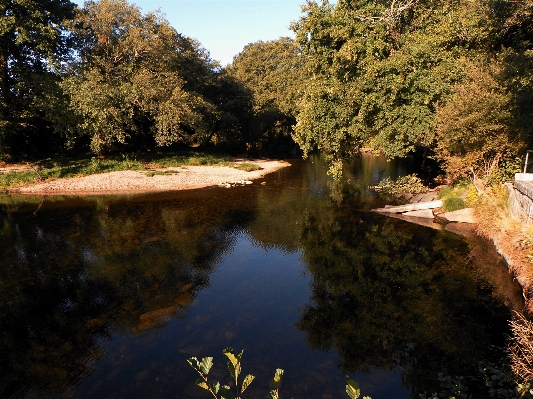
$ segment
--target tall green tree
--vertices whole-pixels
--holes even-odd
[[[86,1],[84,8],[78,12],[72,28],[73,34],[79,49],[79,61],[73,68],[73,73],[65,79],[62,86],[70,99],[70,109],[74,116],[71,140],[81,136],[89,136],[91,149],[96,152],[102,152],[128,142],[139,145],[167,145],[178,142],[191,144],[204,142],[211,136],[216,107],[201,94],[207,79],[217,66],[199,43],[176,32],[161,15],[154,13],[142,15],[139,9],[123,0]]]
[[[67,41],[68,37],[64,29],[64,21],[73,17],[74,4],[67,0],[3,0],[0,5],[0,155],[12,152],[27,152],[42,144],[41,137],[50,131],[46,118],[46,109],[52,106],[49,102],[57,93],[57,77],[54,73],[70,51]]]
[[[307,87],[296,127],[295,139],[306,153],[314,149],[321,149],[328,156],[333,174],[340,174],[342,161],[348,159],[362,146],[369,146],[384,153],[389,157],[404,156],[420,147],[433,149],[440,136],[436,136],[435,119],[437,110],[454,99],[454,93],[462,83],[469,81],[469,64],[485,65],[509,47],[513,48],[512,54],[523,54],[528,46],[531,16],[530,5],[500,0],[489,2],[478,0],[448,0],[444,1],[424,0],[339,0],[334,7],[325,1],[320,4],[309,1],[304,9],[304,16],[292,26],[297,35],[297,40],[310,60],[313,74]],[[529,89],[522,85],[523,93],[527,93]]]
[[[261,41],[249,44],[236,56],[228,69],[230,75],[234,77],[246,88],[252,92],[253,98],[254,127],[256,139],[255,145],[263,148],[271,146],[287,145],[291,143],[290,135],[296,122],[296,117],[306,74],[306,57],[302,56],[300,47],[291,38],[279,38],[281,39],[265,42]]]

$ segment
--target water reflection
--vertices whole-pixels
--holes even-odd
[[[2,397],[88,398],[155,397],[204,397],[194,384],[195,374],[185,363],[186,357],[212,355],[220,362],[213,372],[218,379],[225,375],[220,352],[225,347],[245,348],[244,371],[258,375],[248,394],[264,396],[274,368],[283,366],[287,375],[282,391],[283,397],[343,397],[343,373],[350,372],[363,384],[364,393],[379,397],[418,397],[416,393],[434,389],[437,372],[469,373],[479,360],[491,358],[490,345],[502,346],[508,312],[468,253],[477,245],[452,234],[433,231],[366,213],[378,200],[367,189],[382,174],[402,173],[402,166],[384,162],[369,167],[367,162],[352,168],[343,184],[332,184],[319,158],[266,176],[265,185],[127,197],[53,198],[2,197],[0,201],[0,393]],[[504,301],[520,306],[520,295],[509,282]],[[482,260],[493,264],[494,257]]]

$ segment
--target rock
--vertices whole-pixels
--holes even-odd
[[[436,199],[437,195],[437,193],[432,191],[425,193],[422,197],[419,202],[428,202],[433,201]]]
[[[403,205],[387,208],[381,208],[372,210],[376,212],[387,213],[402,213],[406,212],[413,211],[428,209],[432,209],[442,207],[442,203],[441,199],[436,201],[433,201],[420,203]]]
[[[421,201],[424,196],[424,193],[418,193],[420,194],[416,194],[411,198],[409,199],[410,203],[417,203]]]
[[[426,209],[424,210],[420,210],[410,211],[403,213],[403,215],[408,216],[415,217],[428,218],[432,219],[434,218],[433,211],[430,209]]]
[[[466,208],[459,210],[445,213],[438,215],[445,218],[450,222],[471,223],[476,223],[473,212],[473,208]]]
[[[515,176],[515,181],[529,181],[529,182],[533,181],[533,173],[516,173]]]

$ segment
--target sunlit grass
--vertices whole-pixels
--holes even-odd
[[[152,159],[150,163],[158,167],[170,167],[193,166],[211,165],[212,166],[229,166],[233,165],[232,158],[226,155],[215,155],[200,153],[194,153],[189,152],[185,153],[181,153]]]
[[[259,165],[252,163],[246,162],[242,162],[244,163],[238,163],[233,166],[237,169],[249,172],[259,170],[261,169]]]

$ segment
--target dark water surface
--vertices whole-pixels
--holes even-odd
[[[379,398],[417,398],[419,393],[437,391],[439,371],[449,375],[472,375],[482,362],[496,361],[502,356],[511,308],[520,306],[520,293],[490,245],[480,240],[417,226],[369,212],[379,201],[365,188],[386,176],[403,174],[411,167],[364,156],[347,174],[351,184],[332,185],[320,160],[294,161],[292,166],[245,187],[127,196],[82,197],[0,197],[0,398],[209,398],[208,394],[194,384],[196,373],[185,363],[188,357],[214,356],[213,377],[228,382],[222,350],[229,346],[244,351],[243,372],[257,375],[244,398],[265,397],[268,383],[277,367],[285,369],[281,398],[344,398],[344,374],[360,382],[363,394]],[[495,283],[508,288],[494,290]]]

